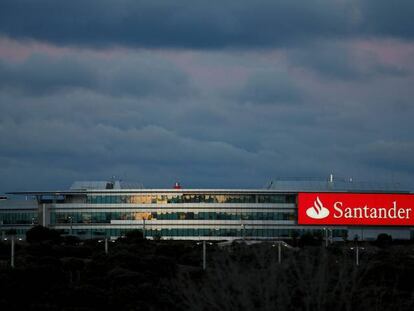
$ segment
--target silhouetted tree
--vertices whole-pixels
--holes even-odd
[[[299,246],[313,246],[320,245],[322,240],[321,241],[320,235],[316,235],[310,232],[307,232],[300,236],[299,241]]]
[[[376,244],[380,247],[384,247],[389,246],[392,242],[392,236],[385,233],[382,233],[377,236]]]
[[[45,241],[49,241],[56,242],[60,241],[61,237],[59,231],[45,227],[44,227],[40,225],[32,228],[26,232],[26,238],[27,242],[32,243],[37,243]]]
[[[216,311],[235,310],[279,310],[283,311],[304,310],[326,311],[335,310],[341,311],[370,310],[384,311],[391,310],[402,310],[407,311],[414,310],[413,287],[408,281],[401,282],[402,273],[390,265],[383,269],[374,262],[366,260],[363,265],[356,267],[352,257],[343,252],[332,252],[321,247],[310,247],[304,248],[298,252],[284,252],[282,263],[277,263],[277,251],[264,247],[242,247],[235,249],[230,253],[222,253],[210,259],[206,272],[200,275],[193,273],[179,273],[180,279],[174,283],[176,292],[181,294],[183,309]],[[407,271],[408,266],[403,271]]]
[[[125,241],[130,243],[134,243],[141,242],[144,240],[144,236],[142,230],[136,229],[137,230],[133,230],[126,233],[125,237]]]

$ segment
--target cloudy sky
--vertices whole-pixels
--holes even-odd
[[[414,0],[278,0],[165,1],[161,0],[76,0],[66,1],[44,0],[1,0],[0,5],[0,191],[35,189],[65,189],[75,180],[104,180],[114,175],[124,180],[141,182],[147,187],[170,187],[178,178],[185,187],[263,187],[272,179],[291,177],[326,177],[332,172],[337,176],[364,181],[400,182],[414,187]]]

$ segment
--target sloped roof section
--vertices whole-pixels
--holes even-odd
[[[70,188],[70,190],[96,190],[115,189],[121,189],[121,186],[119,181],[75,181]]]

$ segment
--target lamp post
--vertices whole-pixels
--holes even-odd
[[[70,235],[72,235],[72,228],[73,220],[72,216],[69,216],[68,218],[70,222]]]
[[[325,246],[327,249],[329,242],[332,243],[333,241],[333,233],[332,229],[331,229],[324,227],[323,230],[324,230],[325,240]]]
[[[281,261],[281,251],[282,241],[278,241],[274,242],[277,243],[278,249],[278,262],[280,265]],[[272,247],[274,247],[277,245],[273,244]]]
[[[146,239],[146,225],[145,227],[146,223],[146,219],[147,218],[143,217],[143,238]]]
[[[206,268],[206,242],[204,239],[203,244],[203,269],[205,272]]]
[[[365,248],[363,247],[359,247],[357,243],[355,247],[352,247],[349,249],[354,250],[355,248],[355,260],[356,266],[359,266],[360,262],[359,260],[359,256],[360,250],[365,250]]]
[[[117,242],[114,240],[110,240],[106,235],[104,240],[98,240],[98,243],[100,243],[104,242],[104,249],[106,256],[109,252],[109,241],[113,242],[113,243]]]
[[[11,268],[14,268],[15,266],[15,235],[12,235],[11,238]]]
[[[15,245],[16,231],[12,229],[13,230],[9,230],[8,234],[10,237],[11,244],[10,261],[10,265],[12,269],[15,268]],[[4,238],[4,240],[7,240],[7,238]],[[20,238],[19,240],[21,240]]]
[[[242,236],[244,242],[245,239],[245,229],[246,225],[242,223],[241,225],[242,229]]]
[[[276,247],[276,243],[278,247],[278,263],[280,264],[282,260],[282,246],[293,251],[297,251],[300,250],[296,247],[293,247],[285,242],[280,240],[278,241],[274,241],[274,244],[272,244],[272,247]]]
[[[198,245],[202,244],[202,266],[204,272],[206,269],[206,247],[207,243],[204,239],[202,242],[203,243],[197,242],[197,246]],[[209,245],[211,245],[214,243],[209,242]]]

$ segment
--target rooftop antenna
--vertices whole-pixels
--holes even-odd
[[[334,177],[332,172],[329,176],[329,182],[332,183],[334,182]]]

